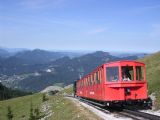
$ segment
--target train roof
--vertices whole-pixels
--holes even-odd
[[[122,63],[127,62],[138,63],[143,64],[145,63],[134,60],[121,60],[119,61],[115,61],[102,64],[103,65],[113,64],[118,63]]]

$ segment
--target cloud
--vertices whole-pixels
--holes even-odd
[[[91,30],[86,33],[89,34],[96,34],[101,33],[107,30],[105,29],[107,28],[97,28],[92,30]]]

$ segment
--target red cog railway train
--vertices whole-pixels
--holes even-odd
[[[125,61],[118,61],[104,64],[98,67],[90,73],[82,78],[76,81],[74,85],[75,95],[79,97],[94,101],[94,102],[98,102],[107,106],[117,105],[134,104],[139,104],[144,105],[151,106],[151,102],[148,96],[147,82],[146,77],[146,71],[145,64],[141,62],[124,60]]]

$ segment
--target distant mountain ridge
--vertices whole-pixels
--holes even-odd
[[[60,53],[56,52],[52,52],[38,49],[34,49],[36,50],[28,51],[19,52],[14,56],[21,59],[25,61],[28,61],[29,64],[41,64],[56,60],[57,59],[63,57],[64,57],[64,55]]]
[[[76,54],[66,52],[53,52],[37,49],[33,50],[30,50],[19,52],[13,56],[6,58],[0,58],[0,79],[6,86],[14,88],[18,88],[23,90],[32,91],[40,91],[48,86],[50,86],[56,83],[62,83],[66,85],[70,84],[80,76],[82,76],[90,72],[98,66],[104,63],[113,61],[122,60],[135,60],[139,58],[135,55],[133,56],[119,57],[111,55],[109,52],[98,51],[93,53],[89,53],[84,55]]]
[[[0,57],[5,57],[5,58],[10,56],[10,53],[9,52],[5,50],[0,48]]]
[[[48,86],[52,85],[56,83],[64,83],[64,85],[66,85],[70,84],[80,76],[82,76],[90,72],[98,66],[104,63],[114,61],[128,59],[134,60],[138,58],[136,56],[132,56],[121,58],[110,55],[108,52],[98,51],[96,52],[87,54],[79,57],[73,58],[72,59],[68,57],[63,57],[51,62],[43,64],[29,65],[21,65],[20,67],[16,67],[16,69],[8,69],[10,72],[13,71],[12,75],[17,74],[16,76],[12,77],[12,81],[14,82],[7,82],[9,78],[7,78],[7,81],[3,83],[12,87],[14,87],[13,86],[24,90],[31,91],[40,91]],[[20,79],[18,78],[19,76],[20,78]]]

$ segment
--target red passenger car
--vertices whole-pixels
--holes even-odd
[[[76,81],[76,96],[84,98],[98,102],[102,103],[108,106],[116,104],[121,104],[121,105],[129,103],[133,103],[150,104],[151,106],[151,102],[147,102],[149,101],[147,90],[146,71],[145,64],[137,61],[130,61],[126,60],[124,61],[120,61],[103,64],[87,75],[85,76],[81,79]]]

